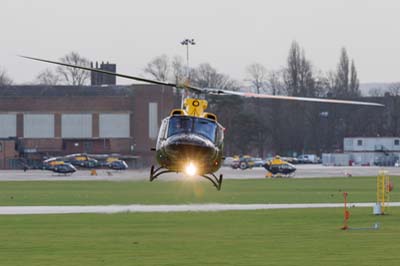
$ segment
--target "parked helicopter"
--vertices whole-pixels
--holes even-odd
[[[155,150],[156,152],[156,159],[159,165],[158,167],[152,166],[150,172],[150,181],[152,181],[162,174],[173,172],[183,172],[190,176],[199,175],[209,180],[220,191],[224,175],[215,176],[215,172],[220,168],[223,157],[224,127],[219,123],[215,114],[205,112],[208,104],[206,100],[195,97],[184,99],[183,109],[175,109],[171,111],[170,115],[162,121]],[[203,95],[207,94],[218,95],[235,95],[245,97],[286,100],[359,105],[370,106],[384,106],[381,104],[369,102],[352,101],[333,99],[309,98],[250,93],[209,88],[201,88],[187,84],[178,84],[154,80],[87,67],[31,57],[25,56],[20,57],[32,60],[90,71],[101,73],[134,80],[144,82],[172,87],[185,90],[193,95]]]
[[[79,167],[89,169],[94,169],[103,167],[108,168],[114,170],[125,170],[129,168],[125,161],[119,159],[115,157],[108,157],[103,161],[99,161],[86,154],[77,153],[79,154],[73,154],[67,155],[63,157],[54,157],[47,159],[43,161],[43,168],[46,170],[51,170],[56,172],[60,170],[55,166],[62,165],[69,165],[73,166],[76,172],[76,167]],[[62,169],[59,171],[63,171],[66,169]],[[65,166],[60,168],[66,168]]]
[[[72,164],[72,165],[84,168],[92,169],[98,167],[99,163],[96,159],[91,158],[87,155],[78,153],[79,154],[71,154],[64,157],[59,158],[64,161]]]
[[[296,171],[296,167],[292,164],[288,162],[283,160],[280,156],[275,156],[273,159],[266,161],[264,165],[262,166],[269,172],[267,175],[268,177],[283,176],[289,177],[290,176]]]
[[[56,173],[68,175],[66,174],[72,174],[78,170],[70,163],[62,161],[57,158],[54,157],[43,161],[43,170],[48,170],[52,171]]]

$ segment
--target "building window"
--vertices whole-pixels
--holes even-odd
[[[1,142],[0,144],[0,152],[4,151],[3,150],[3,147]]]
[[[7,138],[11,136],[11,137],[15,137],[16,135],[16,114],[0,114],[0,138]]]
[[[158,134],[158,104],[155,102],[150,102],[149,105],[149,138],[152,139],[156,139]]]
[[[91,138],[92,136],[92,114],[62,114],[61,119],[62,126],[61,127],[61,136],[64,138]]]
[[[93,148],[92,142],[84,142],[84,151],[89,153],[92,152],[92,146]]]
[[[357,140],[357,144],[358,146],[362,146],[363,145],[363,141],[361,140]]]
[[[398,146],[399,144],[400,146],[400,140],[399,139],[395,139],[394,141],[394,145]]]
[[[26,138],[54,138],[55,129],[54,128],[55,122],[54,124],[55,117],[54,119],[54,114],[24,114],[23,120],[24,126],[23,124],[24,136]]]
[[[99,136],[103,138],[130,138],[130,114],[128,113],[112,114],[114,113],[99,113]]]

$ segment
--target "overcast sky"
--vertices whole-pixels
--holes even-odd
[[[142,0],[1,0],[0,5],[0,67],[4,68],[16,83],[24,83],[32,81],[39,72],[49,66],[44,64],[17,58],[17,54],[32,56],[50,59],[56,59],[71,51],[75,51],[92,60],[102,60],[117,63],[118,72],[129,74],[142,74],[144,66],[154,57],[161,54],[186,56],[186,50],[179,42],[185,38],[194,38],[198,44],[190,48],[191,67],[207,61],[219,71],[239,80],[244,79],[246,66],[255,62],[263,63],[268,69],[277,69],[285,65],[286,59],[291,42],[295,39],[305,49],[306,55],[316,68],[324,72],[336,68],[341,47],[346,47],[350,57],[354,58],[361,82],[389,82],[400,81],[400,1],[396,0],[259,0]],[[131,83],[121,79],[118,83]]]

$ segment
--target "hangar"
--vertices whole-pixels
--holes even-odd
[[[83,152],[93,154],[120,154],[133,167],[151,164],[154,155],[149,149],[155,146],[160,121],[179,103],[179,98],[175,92],[157,85],[138,84],[140,85],[74,86],[52,86],[30,85],[4,86],[0,88],[0,169],[20,168],[21,159],[31,165],[40,162],[44,156],[56,156]]]

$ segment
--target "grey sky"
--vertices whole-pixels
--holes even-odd
[[[181,0],[149,0],[143,1],[129,0],[2,0],[0,4],[0,22],[1,26],[0,45],[0,64],[17,83],[32,81],[39,72],[49,66],[15,57],[20,54],[51,59],[56,59],[73,50],[92,60],[102,60],[116,62],[119,72],[130,74],[141,74],[145,64],[155,56],[163,54],[185,56],[185,48],[178,43],[183,39],[188,37],[196,39],[197,43],[190,51],[191,66],[207,61],[219,70],[239,80],[244,78],[246,66],[254,62],[262,63],[269,69],[281,68],[285,63],[291,40],[297,40],[304,49],[316,68],[324,72],[335,68],[339,57],[340,48],[345,45],[350,56],[355,59],[361,82],[392,82],[400,80],[400,36],[399,32],[400,18],[400,0],[302,0],[259,0],[203,0],[199,1]],[[121,79],[119,83],[131,83]]]

